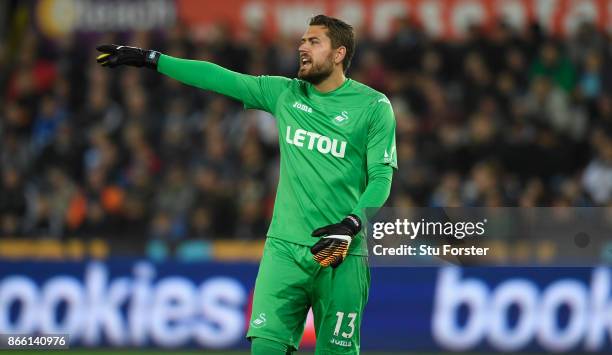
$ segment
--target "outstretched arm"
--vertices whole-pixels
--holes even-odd
[[[290,79],[282,77],[266,76],[253,76],[232,71],[210,62],[184,59],[168,56],[155,51],[126,46],[110,45],[103,45],[96,48],[103,53],[96,59],[102,66],[115,67],[121,65],[127,65],[139,67],[145,67],[156,70],[161,73],[186,84],[206,90],[210,90],[243,102],[247,108],[257,108],[273,113],[278,96],[289,86]]]
[[[161,73],[186,84],[206,90],[210,90],[226,96],[231,97],[242,102],[251,107],[255,106],[260,107],[266,103],[260,102],[265,94],[261,82],[258,77],[239,73],[232,71],[210,62],[184,59],[168,56],[162,54],[159,59],[157,70]]]

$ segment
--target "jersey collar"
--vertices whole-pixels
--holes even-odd
[[[346,79],[340,86],[333,90],[325,93],[319,91],[315,88],[313,84],[309,83],[308,84],[308,92],[311,94],[318,96],[331,96],[336,94],[343,89],[348,86],[351,80],[350,78],[346,78]]]

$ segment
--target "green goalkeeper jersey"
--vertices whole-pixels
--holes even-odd
[[[331,92],[323,93],[317,91],[312,84],[301,80],[272,76],[253,76],[236,73],[207,62],[185,60],[162,55],[158,65],[158,71],[189,84],[218,92],[242,101],[245,107],[267,111],[276,118],[279,134],[280,158],[280,175],[271,224],[267,236],[309,246],[317,241],[310,233],[318,227],[338,222],[352,212],[365,220],[364,207],[380,207],[388,195],[388,189],[379,193],[373,190],[371,198],[363,198],[368,182],[379,168],[390,166],[397,169],[395,138],[395,119],[389,100],[384,95],[361,83],[348,79],[339,87]],[[362,232],[354,240],[349,251],[353,254],[366,255],[367,251]]]

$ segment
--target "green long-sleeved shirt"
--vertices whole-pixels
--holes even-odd
[[[272,221],[267,236],[310,246],[317,241],[309,235],[314,229],[340,220],[351,212],[361,217],[362,221],[366,220],[366,208],[380,208],[389,196],[393,171],[397,166],[395,146],[395,120],[389,100],[382,94],[349,78],[339,88],[327,93],[318,92],[313,85],[302,80],[271,76],[253,76],[234,72],[209,62],[180,59],[161,54],[158,64],[159,72],[189,85],[219,93],[242,102],[246,108],[255,108],[269,112],[277,119],[281,156],[280,176]],[[352,243],[350,254],[367,255],[366,246],[361,235]]]

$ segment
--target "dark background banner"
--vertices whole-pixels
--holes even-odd
[[[214,25],[222,24],[237,34],[245,34],[251,31],[263,31],[267,36],[301,34],[308,18],[318,13],[324,13],[342,18],[360,30],[377,39],[383,38],[393,32],[399,16],[409,18],[422,26],[429,35],[448,39],[465,36],[471,23],[480,23],[490,28],[500,17],[516,28],[524,28],[534,21],[541,23],[547,31],[555,35],[565,35],[573,33],[582,21],[594,22],[600,30],[607,30],[611,13],[611,0],[589,0],[583,1],[561,0],[550,1],[546,0],[416,0],[382,1],[367,0],[351,1],[325,0],[313,2],[290,0],[253,1],[245,0],[228,0],[221,2],[210,0],[138,0],[134,1],[66,0],[40,0],[33,2],[37,26],[46,35],[52,37],[72,32],[92,32],[146,30],[171,27],[176,22],[180,22],[198,30],[202,36]]]

